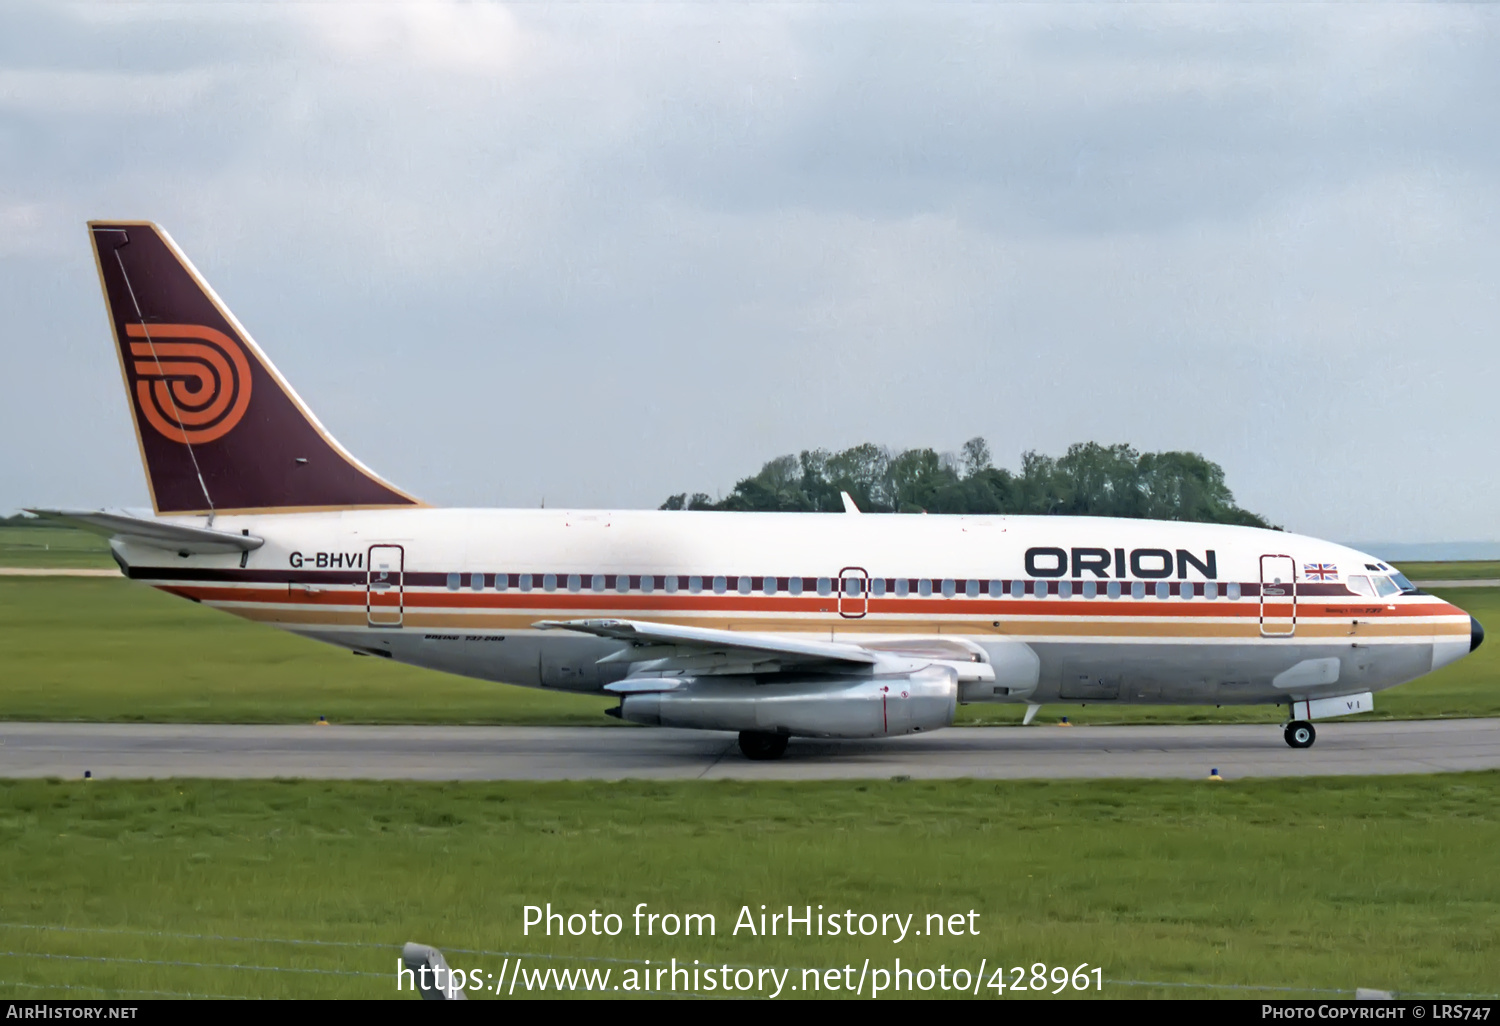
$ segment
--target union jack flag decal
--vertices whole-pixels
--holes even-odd
[[[1320,563],[1303,564],[1303,575],[1305,579],[1318,581],[1338,579],[1338,570],[1336,564]]]

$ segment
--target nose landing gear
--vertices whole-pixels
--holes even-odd
[[[1285,726],[1284,737],[1287,745],[1295,749],[1303,749],[1310,748],[1316,740],[1316,733],[1312,723],[1304,721],[1292,721]]]

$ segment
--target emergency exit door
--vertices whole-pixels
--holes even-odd
[[[1297,617],[1296,566],[1294,559],[1287,555],[1267,555],[1260,556],[1260,632],[1263,637],[1291,637],[1295,634]]]
[[[870,583],[868,572],[863,568],[850,566],[841,569],[838,584],[838,611],[843,618],[863,618],[868,610],[868,599]]]

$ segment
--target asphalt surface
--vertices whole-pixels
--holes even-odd
[[[877,741],[792,740],[785,759],[754,763],[740,756],[732,734],[640,728],[195,725],[0,723],[0,777],[121,778],[182,777],[453,780],[674,779],[740,779],[959,778],[1206,778],[1216,768],[1223,778],[1401,774],[1500,768],[1500,718],[1471,720],[1321,723],[1314,748],[1296,751],[1286,746],[1277,725],[1093,727],[954,728],[929,734]]]

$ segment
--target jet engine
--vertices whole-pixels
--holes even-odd
[[[624,694],[617,714],[624,720],[651,725],[811,737],[866,738],[902,735],[952,725],[958,696],[957,673],[952,667],[933,665],[906,675],[851,678],[829,677],[795,679],[758,683],[755,678],[719,676],[660,680],[661,689]]]

